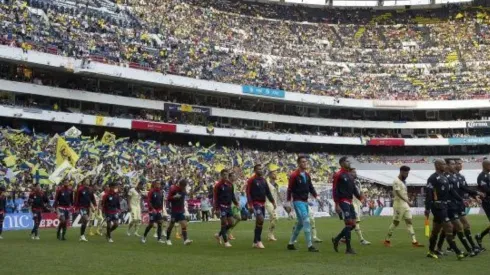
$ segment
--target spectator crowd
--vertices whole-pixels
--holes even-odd
[[[89,0],[77,2],[37,0],[21,1],[4,1],[0,8],[0,39],[3,44],[21,47],[26,51],[33,50],[115,64],[208,80],[273,88],[294,92],[362,99],[425,100],[488,98],[489,17],[485,8],[463,5],[452,5],[430,10],[407,10],[385,11],[325,9],[234,1],[202,0],[131,0],[111,2]]]

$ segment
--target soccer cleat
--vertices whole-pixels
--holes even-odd
[[[143,237],[141,235],[136,232],[135,231],[134,236],[139,237]],[[166,237],[166,236],[165,235],[165,237]]]
[[[383,240],[385,241],[383,243],[385,247],[391,247],[391,241],[387,240]]]
[[[40,240],[40,237],[39,236],[35,236],[34,239],[35,240]]]
[[[336,253],[337,251],[338,253],[338,248],[339,242],[335,240],[336,239],[332,237],[332,241],[333,247]]]
[[[454,252],[449,246],[446,250],[446,253],[450,254],[448,253],[453,253]]]
[[[172,246],[172,244],[171,240],[167,240],[166,243],[167,246]]]
[[[141,243],[144,244],[146,243],[146,238],[142,237],[141,239]]]
[[[319,252],[319,250],[313,246],[309,246],[311,247],[308,247],[308,252]]]
[[[485,250],[482,245],[482,239],[483,239],[480,234],[476,234],[475,237],[475,239],[477,243],[480,248],[480,252],[486,251]]]
[[[313,240],[314,243],[321,243],[324,241],[316,237],[314,237]]]
[[[88,242],[88,241],[84,235],[81,235],[79,241],[84,242]]]
[[[363,239],[363,240],[360,241],[361,245],[368,245],[372,244],[368,241]]]
[[[421,247],[426,247],[424,245],[420,244],[417,242],[412,242],[412,247],[420,248]]]
[[[471,251],[468,253],[469,257],[475,257],[477,254],[473,251]]]
[[[132,235],[129,231],[126,233],[128,237],[131,237]]]
[[[90,231],[89,234],[89,236],[94,236],[96,234],[94,232]]]
[[[426,257],[429,258],[438,259],[438,255],[437,257],[436,252],[430,251],[428,252]]]
[[[228,239],[231,240],[235,240],[236,239],[232,234],[228,234]]]
[[[103,236],[103,234],[99,229],[97,232],[97,235],[102,236]]]
[[[228,242],[225,242],[224,244],[225,248],[229,248],[233,246]]]
[[[351,249],[347,249],[345,253],[345,254],[349,254],[353,255],[357,254],[352,248]]]
[[[110,243],[111,243],[115,242],[111,239],[113,238],[108,238],[108,240],[106,240]]]
[[[0,240],[4,239],[3,238],[0,234]]]
[[[438,256],[446,256],[446,255],[443,251],[439,250],[436,250],[434,253]]]
[[[277,241],[277,240],[273,234],[270,234],[268,237],[268,241]]]
[[[293,245],[295,244],[288,244],[287,247],[288,250],[297,250],[295,246]]]
[[[476,246],[473,248],[473,252],[477,255],[482,251],[477,247]]]
[[[219,236],[218,232],[217,234],[216,232],[215,237],[219,245],[222,245],[223,244],[223,240],[222,240],[221,236]]]
[[[252,247],[254,248],[263,249],[265,248],[263,244],[261,243],[263,242],[256,242],[258,243],[254,243]]]
[[[165,241],[161,239],[157,240],[157,242],[161,244],[166,244],[166,241]]]
[[[154,238],[158,238],[158,236],[156,232],[155,232],[153,236]]]
[[[457,259],[460,260],[461,260],[467,257],[468,256],[463,253],[461,253],[457,255]]]
[[[181,239],[182,237],[180,233],[178,232],[177,231],[175,235],[176,239]]]
[[[189,245],[193,243],[193,241],[189,239],[188,239],[184,241],[184,245]]]

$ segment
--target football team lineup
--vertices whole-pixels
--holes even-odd
[[[490,194],[490,160],[482,161],[482,171],[478,177],[478,191],[469,188],[462,173],[462,160],[450,158],[445,160],[439,159],[434,161],[435,173],[428,178],[426,187],[425,214],[427,220],[432,213],[433,222],[429,240],[428,258],[437,259],[452,252],[459,261],[467,256],[474,257],[485,251],[481,241],[490,232],[490,226],[473,237],[462,199],[466,194],[481,199],[484,212],[489,216]],[[119,225],[120,202],[116,182],[109,183],[98,204],[88,180],[84,180],[75,193],[69,186],[67,181],[57,190],[53,206],[56,210],[59,220],[56,236],[58,240],[65,241],[72,209],[76,209],[81,218],[80,241],[87,242],[85,235],[87,227],[95,218],[102,219],[99,230],[105,222],[106,231],[105,236],[109,243],[114,243],[112,235]],[[157,242],[171,246],[172,229],[177,225],[181,227],[179,237],[183,239],[184,246],[194,242],[188,237],[188,216],[185,203],[187,180],[183,178],[170,188],[165,199],[159,182],[154,182],[152,187],[146,194],[148,202],[149,221],[140,240],[144,245],[152,228],[156,227],[156,236]],[[361,203],[364,198],[356,181],[357,175],[346,156],[339,159],[340,170],[333,176],[333,191],[336,210],[345,227],[331,240],[334,251],[339,252],[339,244],[345,244],[345,254],[356,254],[351,244],[351,230],[357,234],[361,245],[372,244],[364,238],[360,227]],[[297,241],[299,234],[303,231],[307,252],[320,252],[314,244],[323,242],[317,235],[317,226],[308,202],[309,197],[318,197],[308,172],[308,159],[300,155],[297,160],[297,169],[290,174],[286,208],[292,208],[296,217],[296,222],[286,247],[289,250],[297,250]],[[275,234],[277,218],[274,214],[276,206],[276,189],[263,177],[264,171],[261,164],[255,164],[254,174],[246,183],[247,204],[249,211],[255,215],[252,248],[265,249],[262,239],[262,232],[266,210],[271,214],[268,241],[273,242],[277,241]],[[232,247],[231,240],[235,239],[232,232],[241,220],[234,188],[235,174],[224,168],[220,174],[220,179],[214,186],[212,211],[220,218],[220,227],[215,235],[218,244],[228,248]],[[394,209],[393,219],[383,242],[384,247],[392,247],[393,232],[402,221],[406,224],[411,240],[411,246],[415,248],[425,247],[417,239],[413,224],[405,181],[409,175],[410,167],[401,165],[399,176],[393,181]],[[43,211],[48,207],[49,202],[38,186],[29,196],[34,222],[31,234],[32,240],[40,240],[39,229]],[[138,227],[141,222],[141,202],[143,191],[143,184],[139,184],[130,190],[129,195],[132,205],[130,211],[133,219],[128,228],[127,236],[139,236]],[[5,188],[1,187],[0,192],[1,205],[5,209]],[[456,235],[466,252],[461,251],[455,241]],[[170,213],[166,211],[166,201],[169,205]],[[100,211],[92,211],[95,205]],[[449,247],[444,250],[445,241]],[[4,211],[1,216],[3,222]]]

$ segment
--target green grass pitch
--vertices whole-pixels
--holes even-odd
[[[184,246],[172,233],[173,247],[158,244],[151,236],[146,244],[141,244],[138,238],[125,236],[126,228],[121,226],[113,236],[115,243],[109,244],[101,237],[89,237],[89,243],[78,243],[79,229],[69,229],[66,242],[55,240],[55,230],[41,230],[41,241],[30,240],[28,231],[3,232],[4,240],[0,240],[0,274],[149,274],[285,274],[368,274],[430,274],[467,275],[488,274],[490,270],[490,250],[474,258],[468,258],[458,262],[454,254],[435,261],[425,257],[428,248],[412,248],[408,234],[402,222],[392,238],[393,248],[385,248],[382,243],[391,220],[389,217],[366,217],[362,223],[362,228],[366,239],[373,243],[369,246],[361,246],[355,233],[353,235],[353,247],[359,254],[346,256],[343,252],[345,247],[341,245],[339,254],[333,251],[330,240],[342,227],[342,222],[335,218],[317,219],[318,236],[325,241],[317,246],[321,253],[310,253],[306,251],[303,233],[297,242],[298,251],[287,251],[286,247],[294,221],[280,220],[277,226],[277,242],[264,242],[266,249],[262,250],[252,249],[253,231],[253,221],[240,223],[233,234],[238,239],[232,242],[233,247],[228,249],[217,245],[213,235],[220,225],[216,222],[189,224],[189,237],[195,241],[191,246]],[[485,216],[470,216],[474,234],[484,229],[488,222]],[[416,217],[415,228],[419,242],[427,245],[428,241],[423,235],[423,217]],[[490,248],[490,243],[487,238],[484,243]],[[263,239],[266,239],[267,230],[264,230]]]

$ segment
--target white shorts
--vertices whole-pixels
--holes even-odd
[[[131,219],[134,220],[142,220],[141,213],[141,209],[139,208],[132,208],[131,211]]]
[[[396,221],[406,220],[410,220],[412,219],[412,215],[410,209],[411,208],[393,208],[393,220]]]
[[[273,206],[272,203],[266,203],[265,205],[265,209],[267,213],[268,213],[271,220],[274,219],[274,220],[277,219],[277,215],[276,211],[275,211]]]

